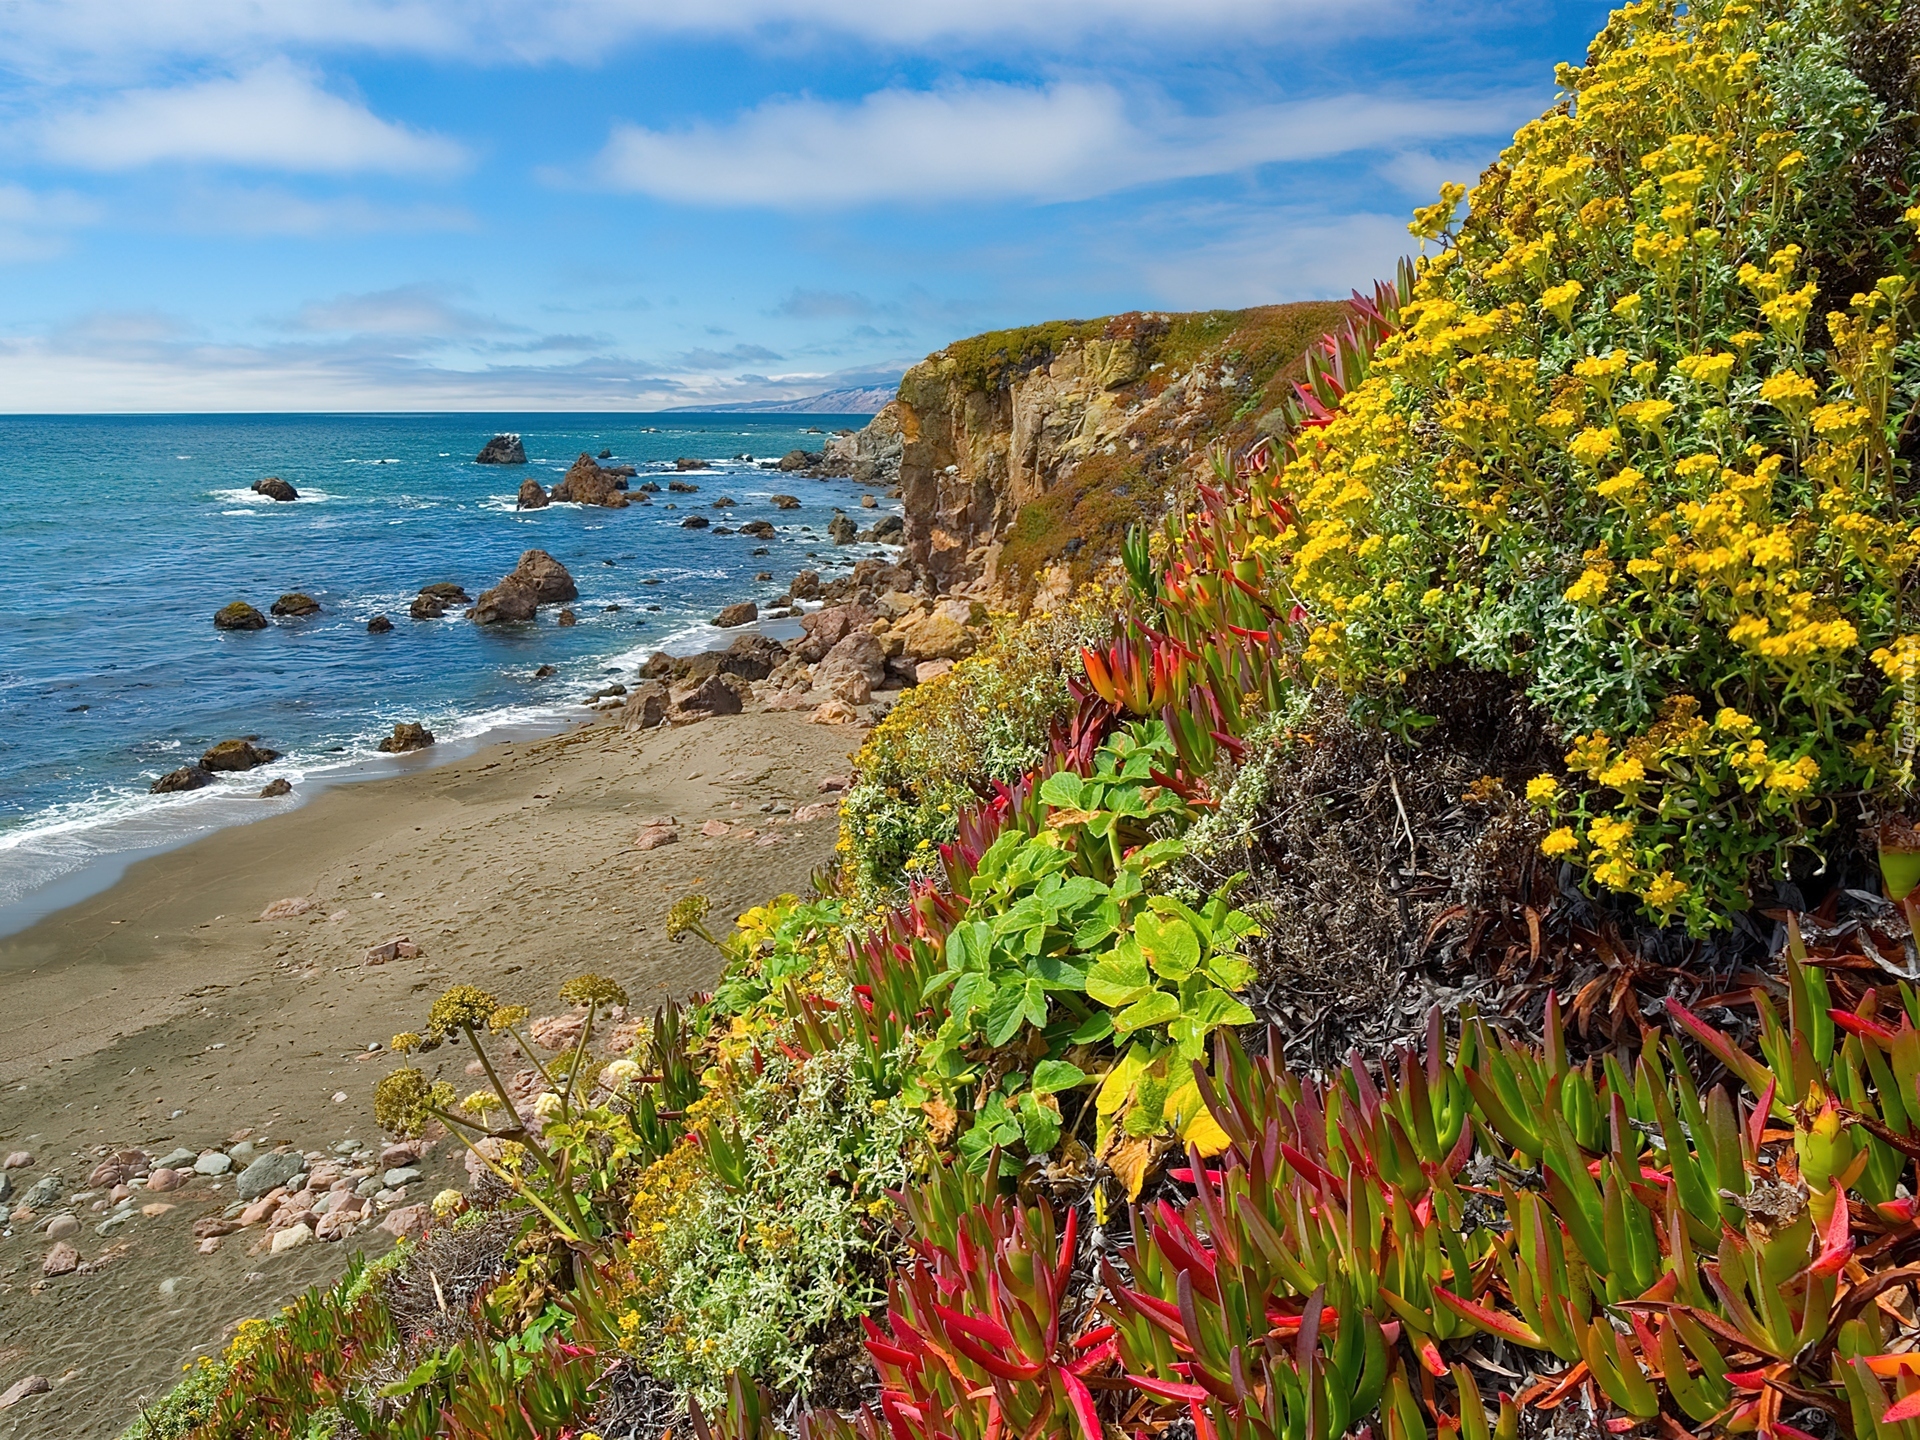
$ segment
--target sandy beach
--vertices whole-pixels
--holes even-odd
[[[756,713],[641,733],[597,723],[548,740],[501,745],[445,766],[400,761],[396,777],[341,786],[290,812],[138,862],[111,888],[0,943],[0,1152],[31,1151],[35,1164],[8,1172],[14,1196],[55,1173],[66,1196],[83,1189],[102,1148],[204,1149],[238,1134],[315,1151],[355,1138],[378,1145],[371,1090],[392,1061],[367,1048],[420,1023],[430,999],[449,983],[469,981],[550,1014],[559,982],[586,969],[615,976],[642,1008],[712,983],[719,958],[699,940],[668,942],[664,914],[678,897],[702,890],[722,917],[807,882],[833,856],[835,809],[821,779],[845,774],[862,729],[809,724],[799,713]],[[49,1377],[53,1390],[0,1413],[0,1437],[112,1437],[237,1323],[341,1272],[352,1249],[375,1254],[391,1241],[376,1230],[266,1258],[235,1244],[197,1255],[189,1227],[233,1200],[232,1182],[198,1180],[165,1197],[171,1208],[100,1238],[80,1203],[82,1272],[42,1279],[48,1237],[17,1221],[0,1240],[0,1393],[29,1374]],[[411,1193],[424,1200],[460,1169],[451,1141],[430,1154]],[[677,818],[679,843],[638,851],[641,822],[660,815]],[[368,949],[404,935],[421,953],[369,966]],[[259,919],[269,905],[300,896],[312,906],[288,920]],[[449,1048],[424,1059],[452,1079],[468,1057]]]

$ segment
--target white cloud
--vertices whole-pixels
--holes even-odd
[[[804,41],[847,37],[904,48],[1016,39],[1053,53],[1077,52],[1088,42],[1170,41],[1199,48],[1228,35],[1238,42],[1273,33],[1373,28],[1413,8],[1399,0],[1145,0],[734,0],[361,0],[139,0],[15,0],[0,10],[0,45],[24,74],[73,69],[96,71],[115,62],[166,57],[225,59],[309,47],[459,56],[494,61],[595,63],[615,47],[643,38],[682,35]]]
[[[277,58],[242,74],[169,88],[126,91],[94,107],[51,116],[37,126],[41,148],[49,158],[83,168],[110,171],[163,163],[222,165],[327,174],[363,173],[438,174],[462,169],[467,159],[464,149],[451,140],[380,119],[360,103],[322,89],[310,73]]]
[[[66,249],[68,231],[91,223],[98,215],[98,207],[92,202],[66,192],[42,193],[16,184],[0,183],[0,263],[20,262],[50,258]]]
[[[286,325],[291,330],[322,333],[347,333],[364,335],[443,336],[495,334],[514,328],[477,313],[456,307],[439,287],[417,284],[368,293],[339,295],[330,300],[308,302]]]
[[[597,179],[608,186],[681,202],[782,208],[975,198],[1082,199],[1143,184],[1235,172],[1263,164],[1322,159],[1354,152],[1501,132],[1541,107],[1538,94],[1502,93],[1471,98],[1405,100],[1361,93],[1250,107],[1217,116],[1190,116],[1127,97],[1109,84],[1061,83],[1044,88],[976,82],[932,91],[885,90],[846,105],[809,98],[771,100],[723,125],[697,124],[669,130],[618,124],[594,166]]]

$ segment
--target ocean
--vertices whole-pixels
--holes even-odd
[[[657,648],[684,654],[728,642],[708,621],[724,603],[781,596],[795,573],[811,567],[828,579],[884,546],[830,544],[825,530],[837,507],[865,526],[900,507],[881,492],[878,510],[859,509],[865,486],[761,470],[754,461],[821,446],[827,432],[865,424],[865,415],[436,415],[0,417],[0,935],[108,884],[127,861],[216,828],[273,814],[332,782],[378,775],[420,759],[379,756],[374,745],[399,720],[426,723],[441,759],[495,740],[553,732],[582,717],[585,695],[613,679],[631,683],[635,667]],[[453,580],[477,597],[536,547],[565,564],[580,589],[575,627],[558,627],[552,606],[533,625],[476,627],[454,607],[443,620],[412,621],[406,611],[421,585]],[[605,451],[664,487],[649,507],[515,509],[519,484],[531,475],[550,487],[579,454]],[[251,735],[284,758],[194,792],[154,797],[149,784],[219,740]],[[252,632],[219,632],[211,617],[236,598],[262,610],[291,590],[313,595],[322,612]],[[496,431],[522,434],[527,466],[479,466],[473,456]],[[777,528],[773,541],[681,528],[696,511],[720,527],[765,518]],[[706,458],[714,468],[686,475],[697,495],[663,492],[680,456]],[[300,499],[277,503],[248,488],[270,474],[293,483]],[[253,798],[274,777],[294,784],[288,800]],[[392,618],[392,634],[367,633],[374,613]],[[797,495],[800,509],[776,510],[773,493]]]

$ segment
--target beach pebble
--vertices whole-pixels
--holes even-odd
[[[35,1158],[31,1152],[22,1150],[9,1153],[0,1164],[0,1168],[8,1170],[24,1168],[29,1168],[35,1164]]]
[[[417,1167],[407,1166],[387,1170],[383,1178],[387,1187],[396,1189],[419,1179],[422,1173]]]
[[[707,822],[701,827],[701,835],[708,838],[718,838],[730,834],[732,828],[728,823],[720,820],[714,819]]]
[[[156,1167],[179,1169],[190,1167],[197,1157],[199,1152],[185,1147],[179,1147],[165,1155],[155,1162]]]
[[[305,1158],[293,1151],[263,1155],[248,1165],[236,1181],[236,1192],[239,1199],[247,1201],[255,1200],[275,1189],[286,1185],[306,1168]]]
[[[234,1163],[243,1167],[251,1162],[256,1153],[256,1148],[251,1141],[243,1139],[230,1145],[227,1154]]]
[[[42,1210],[52,1205],[59,1197],[61,1193],[60,1176],[50,1175],[41,1180],[28,1190],[23,1198],[23,1204],[30,1210]]]
[[[238,1216],[240,1224],[243,1228],[255,1226],[267,1220],[284,1197],[284,1191],[277,1189],[267,1195],[248,1203]]]
[[[79,1233],[81,1225],[78,1219],[71,1213],[65,1213],[54,1216],[47,1222],[44,1233],[50,1240],[63,1240]]]
[[[348,1093],[344,1091],[335,1091],[331,1098],[333,1103],[343,1103],[349,1099]]]
[[[244,1228],[238,1220],[230,1219],[220,1216],[206,1216],[193,1222],[192,1233],[195,1239],[223,1236]]]
[[[677,828],[660,827],[642,830],[635,843],[635,849],[643,852],[678,843],[679,835]]]
[[[400,1238],[418,1238],[425,1230],[429,1217],[429,1207],[423,1203],[396,1208],[386,1215],[378,1228]]]
[[[174,1204],[163,1202],[152,1202],[139,1208],[140,1214],[147,1218],[157,1218],[175,1208]]]
[[[172,1168],[163,1166],[155,1169],[148,1178],[146,1189],[158,1193],[165,1193],[180,1187],[184,1182],[182,1175]]]
[[[68,1274],[76,1270],[81,1262],[81,1256],[74,1247],[64,1242],[55,1244],[48,1252],[43,1263],[43,1276],[54,1277]]]
[[[218,1176],[227,1174],[233,1169],[233,1163],[229,1156],[218,1151],[208,1151],[198,1156],[192,1166],[194,1173],[205,1176]]]
[[[201,1255],[213,1255],[220,1247],[223,1239],[217,1235],[212,1235],[199,1240],[196,1245],[196,1252]]]
[[[88,1176],[88,1186],[111,1188],[121,1183],[127,1176],[127,1168],[114,1157],[100,1162]]]
[[[46,1376],[31,1375],[17,1382],[0,1395],[0,1410],[8,1409],[30,1396],[47,1393],[53,1388]]]
[[[392,1168],[396,1166],[414,1163],[430,1148],[430,1142],[419,1140],[408,1140],[386,1144],[381,1150],[378,1158],[381,1168]]]
[[[400,935],[369,948],[362,959],[362,966],[382,965],[396,959],[409,959],[418,957],[422,951],[408,936]]]
[[[835,699],[819,706],[809,718],[809,723],[818,724],[841,725],[858,723],[860,718],[856,710],[849,704],[844,701]]]
[[[537,1045],[551,1051],[560,1051],[571,1047],[577,1043],[585,1023],[584,1014],[537,1017],[528,1024],[528,1033]]]
[[[271,1243],[271,1252],[276,1255],[299,1247],[311,1242],[314,1237],[313,1232],[305,1223],[299,1223],[282,1230],[275,1234]]]

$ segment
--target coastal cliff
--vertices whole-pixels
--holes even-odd
[[[955,343],[907,370],[896,398],[862,433],[837,438],[845,461],[888,470],[896,463],[905,506],[906,542],[912,559],[942,591],[962,590],[1011,608],[1051,608],[1116,553],[1129,525],[1156,519],[1172,494],[1208,472],[1208,451],[1218,444],[1239,448],[1277,427],[1277,408],[1291,380],[1303,374],[1302,352],[1344,317],[1344,302],[1308,302],[1240,310],[1175,314],[1136,312],[1090,321],[1064,321],[989,333]]]

